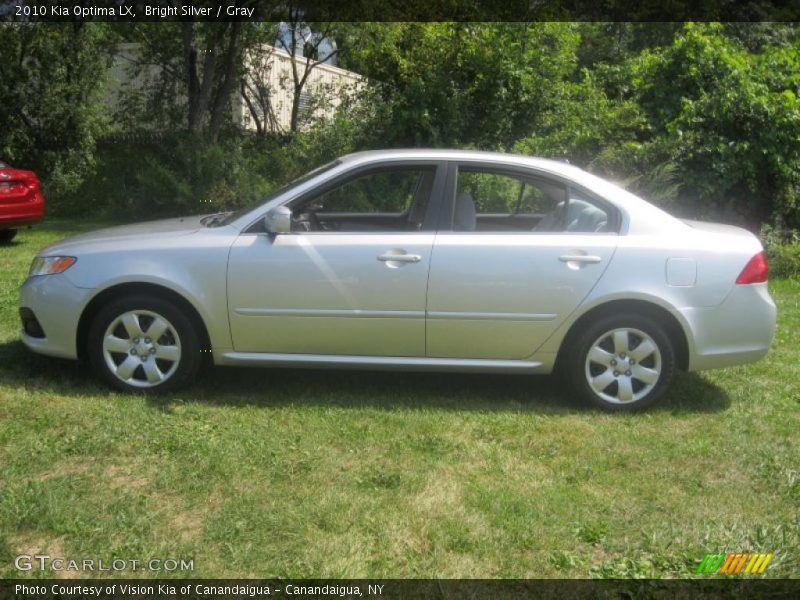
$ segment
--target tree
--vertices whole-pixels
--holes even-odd
[[[637,101],[646,116],[651,136],[648,146],[651,153],[676,164],[684,184],[681,196],[684,208],[699,216],[711,214],[730,220],[739,220],[756,228],[759,222],[772,218],[780,224],[787,220],[798,225],[797,197],[800,190],[800,117],[798,39],[784,45],[764,48],[757,54],[748,51],[737,39],[726,36],[723,26],[716,24],[685,25],[670,46],[644,53],[630,68]]]
[[[303,10],[298,8],[290,8],[288,12],[288,20],[282,23],[277,38],[277,46],[289,54],[291,67],[292,89],[292,103],[290,123],[290,131],[296,132],[300,123],[300,116],[302,95],[311,75],[315,68],[339,54],[339,48],[333,47],[326,48],[331,42],[331,37],[336,29],[333,23],[308,23],[303,20]]]
[[[256,127],[256,131],[259,136],[263,136],[268,132],[278,130],[278,121],[274,111],[274,93],[270,81],[274,64],[273,59],[274,47],[268,43],[253,45],[246,54],[246,65],[240,88],[240,95],[247,108]],[[275,32],[273,28],[271,38],[275,38]]]
[[[74,190],[93,168],[95,143],[107,128],[103,102],[103,83],[112,58],[116,36],[106,24],[77,21],[67,23],[48,24],[16,23],[0,23],[0,116],[0,155],[20,166],[36,169],[43,178],[49,192],[59,193]]]
[[[149,89],[145,90],[145,107],[142,113],[151,115],[159,125],[169,128],[179,126],[177,121],[184,120],[183,126],[193,134],[206,134],[214,140],[223,127],[232,96],[241,84],[242,62],[246,46],[247,29],[251,26],[243,22],[209,23],[186,21],[178,22],[134,25],[127,38],[139,44],[138,56],[131,67],[134,76],[152,73],[148,80]]]
[[[362,43],[347,54],[347,64],[373,81],[374,102],[381,106],[383,125],[381,139],[388,145],[471,145],[490,148],[510,148],[514,141],[536,129],[545,107],[561,98],[564,79],[574,72],[575,54],[579,38],[573,24],[555,23],[362,23]]]

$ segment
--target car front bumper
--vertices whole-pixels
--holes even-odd
[[[24,344],[33,351],[41,354],[70,359],[77,359],[77,329],[81,313],[92,290],[76,287],[62,274],[30,277],[20,288],[20,308],[29,310],[25,314],[29,320],[33,316],[41,328],[41,333],[29,326],[28,330],[44,336],[31,335],[24,326],[21,332],[21,338]]]
[[[724,301],[716,307],[684,308],[679,310],[692,334],[689,343],[689,371],[712,369],[751,363],[763,358],[769,350],[776,328],[777,309],[769,293],[767,284],[735,285]]]

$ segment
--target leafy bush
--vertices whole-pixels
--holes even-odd
[[[276,184],[262,169],[263,157],[255,158],[246,146],[246,138],[236,135],[213,142],[183,133],[169,135],[143,134],[106,140],[99,147],[95,176],[87,181],[74,193],[56,199],[51,204],[54,214],[70,214],[90,210],[95,213],[136,218],[153,218],[233,209],[252,202],[265,195]]]
[[[238,131],[230,131],[216,140],[183,132],[164,134],[153,132],[128,133],[108,138],[99,144],[95,176],[83,181],[73,193],[47,196],[52,214],[80,214],[89,211],[93,214],[137,219],[208,213],[239,208],[257,201],[276,187],[342,155],[369,144],[362,134],[366,130],[341,114],[329,121],[321,121],[309,130],[289,136],[260,136]]]
[[[766,251],[770,273],[771,277],[800,278],[800,232],[793,230],[777,230],[769,225],[764,225],[760,232],[760,237]]]
[[[143,218],[222,210],[253,202],[273,188],[321,164],[351,151],[404,146],[482,148],[564,159],[629,187],[632,191],[680,216],[738,223],[755,230],[762,222],[780,222],[800,228],[800,70],[798,29],[784,24],[762,24],[751,27],[718,24],[412,23],[359,24],[342,40],[342,64],[366,76],[369,82],[355,97],[346,96],[335,116],[296,133],[259,135],[222,128],[218,135],[182,132],[184,110],[174,114],[151,103],[128,107],[127,119],[109,123],[99,109],[103,64],[92,61],[87,50],[111,43],[111,31],[105,27],[84,36],[61,34],[29,44],[18,33],[0,32],[0,47],[13,57],[29,46],[49,78],[31,77],[23,69],[0,90],[0,114],[11,126],[0,132],[0,154],[39,169],[52,213],[73,213],[88,209]],[[67,96],[57,64],[61,55],[82,57],[87,77],[75,80],[83,94]],[[776,272],[794,273],[793,245],[780,243],[770,250]],[[25,107],[39,125],[28,132],[16,108],[28,96],[38,101]],[[28,86],[54,84],[47,94],[19,94],[20,80]],[[132,133],[142,123],[157,123],[165,134]],[[163,28],[163,39],[173,45],[181,36]],[[51,153],[41,140],[57,140]]]

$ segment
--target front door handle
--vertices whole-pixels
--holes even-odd
[[[412,254],[399,254],[385,253],[378,256],[377,260],[384,262],[393,262],[412,263],[416,263],[420,261],[422,257],[420,255]]]
[[[593,264],[601,262],[602,260],[601,256],[589,255],[573,255],[567,254],[559,257],[559,260],[566,263],[571,262],[586,263]]]

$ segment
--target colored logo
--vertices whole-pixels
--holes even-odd
[[[706,554],[695,573],[703,573],[736,574],[740,573],[751,574],[763,573],[773,556],[773,553],[755,553],[742,552],[738,553],[730,553]]]

